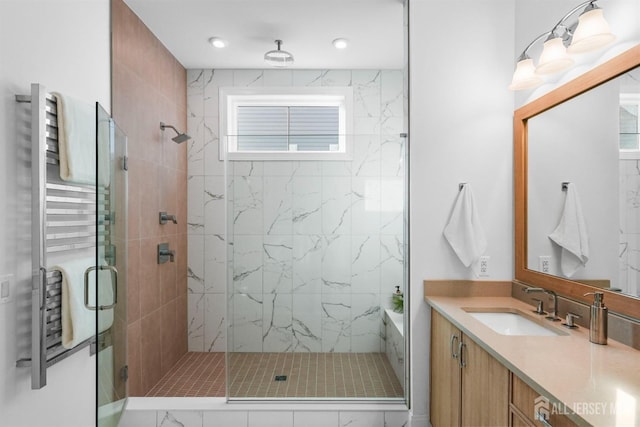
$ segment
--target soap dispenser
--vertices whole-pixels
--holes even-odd
[[[602,292],[595,292],[584,294],[585,296],[590,295],[594,295],[594,301],[590,309],[591,316],[590,317],[590,341],[597,344],[606,345],[607,343],[608,315],[608,310],[603,301],[604,295]]]

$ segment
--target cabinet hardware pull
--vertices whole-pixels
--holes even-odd
[[[459,367],[462,368],[466,367],[466,361],[464,361],[464,356],[463,352],[465,347],[466,347],[466,344],[461,341],[460,340],[458,347],[458,351],[459,359],[458,357],[459,363]]]
[[[553,427],[548,421],[545,415],[537,410],[536,410],[534,415],[534,419],[540,422],[543,426],[548,427]]]
[[[457,359],[458,358],[458,354],[454,349],[455,347],[454,342],[459,339],[457,335],[452,333],[450,341],[450,346],[451,356],[453,359]]]

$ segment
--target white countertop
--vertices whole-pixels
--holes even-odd
[[[589,330],[581,327],[573,330],[561,326],[559,322],[549,322],[550,326],[563,331],[567,335],[555,336],[511,336],[498,334],[466,312],[463,308],[513,308],[518,309],[535,319],[536,315],[531,312],[532,307],[514,298],[508,297],[461,297],[429,296],[424,298],[430,306],[435,309],[535,390],[548,397],[552,403],[559,403],[576,412],[579,417],[568,415],[579,424],[590,424],[594,426],[640,426],[640,351],[609,339],[607,345],[592,344],[589,340]]]

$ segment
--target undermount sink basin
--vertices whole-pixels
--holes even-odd
[[[569,335],[565,332],[544,324],[548,321],[541,318],[540,322],[517,309],[507,308],[464,308],[464,310],[476,319],[496,332],[503,335],[522,336],[550,336]]]

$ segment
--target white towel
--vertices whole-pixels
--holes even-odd
[[[64,262],[49,268],[53,270],[59,270],[62,274],[62,343],[65,348],[72,348],[96,334],[96,311],[87,309],[84,305],[84,273],[90,266],[95,265],[95,258],[89,257]],[[95,306],[96,274],[99,274],[99,305],[108,305],[112,303],[114,298],[110,270],[99,270],[89,273],[89,303]],[[113,322],[113,309],[99,311],[98,334],[110,328]]]
[[[59,93],[51,93],[56,97],[57,103],[58,137],[58,144],[60,167],[60,176],[62,180],[82,184],[96,184],[96,106]],[[101,137],[98,160],[100,161],[98,183],[103,186],[108,186],[109,182],[109,128],[101,127]]]
[[[569,183],[566,190],[566,197],[563,212],[559,223],[555,230],[548,237],[562,248],[561,255],[561,268],[562,272],[566,277],[570,277],[576,272],[578,268],[585,265],[589,258],[589,248],[587,228],[584,219],[576,185],[572,183]]]
[[[471,185],[467,183],[458,194],[455,204],[447,225],[444,230],[444,235],[447,240],[463,264],[468,267],[484,253],[487,247],[487,243],[483,227],[480,222],[479,217],[472,193]]]

